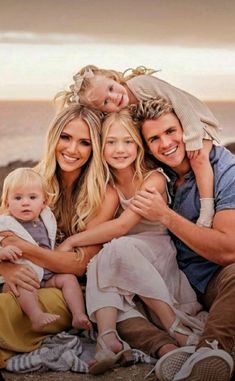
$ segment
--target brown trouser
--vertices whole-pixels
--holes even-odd
[[[235,263],[219,270],[214,276],[209,283],[206,291],[201,300],[205,308],[209,310],[208,319],[202,336],[197,347],[204,346],[208,346],[205,340],[212,341],[217,340],[220,348],[231,354],[235,361]],[[168,333],[162,330],[143,318],[131,318],[118,323],[117,328],[121,337],[126,341],[134,348],[140,349],[153,357],[157,357],[157,353],[161,346],[168,344],[176,344],[175,340],[170,337]]]
[[[235,361],[235,264],[231,264],[223,268],[216,273],[209,283],[206,291],[201,300],[203,304],[209,311],[208,319],[198,345],[198,347],[205,346],[206,344],[205,340],[212,341],[217,340],[220,348],[231,354],[231,355]]]

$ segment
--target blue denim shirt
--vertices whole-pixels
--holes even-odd
[[[235,156],[223,147],[216,147],[214,146],[210,154],[210,161],[212,165],[214,173],[215,183],[214,189],[215,207],[216,212],[227,209],[235,209]],[[198,255],[188,247],[180,240],[175,236],[173,236],[174,241],[177,248],[177,257],[179,266],[184,272],[195,289],[201,293],[204,293],[211,278],[220,266]],[[175,182],[177,178],[176,174],[172,170],[166,172],[169,174],[171,181],[169,185],[169,190],[172,197],[172,208],[179,214],[191,221],[196,222],[199,216],[200,204],[198,190],[193,172],[191,171],[185,175],[185,182],[178,188],[174,194],[173,190]]]

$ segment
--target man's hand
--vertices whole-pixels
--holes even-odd
[[[138,192],[132,201],[130,208],[136,213],[142,216],[142,217],[151,221],[157,221],[162,222],[165,214],[169,209],[160,193],[153,187],[150,187],[145,190]]]
[[[1,275],[3,275],[6,284],[9,288],[14,294],[15,296],[19,296],[18,286],[19,287],[23,288],[29,291],[33,291],[35,289],[39,289],[40,285],[36,274],[29,266],[25,265],[7,263],[1,264]]]

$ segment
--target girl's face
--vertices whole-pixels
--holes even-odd
[[[37,184],[33,184],[25,186],[18,186],[13,189],[10,189],[8,194],[7,201],[7,207],[10,214],[11,215],[16,218],[23,221],[31,221],[37,219],[42,211],[46,204],[44,193],[41,187]]]
[[[88,160],[91,154],[92,150],[91,138],[90,135],[89,128],[85,121],[77,117],[70,122],[66,125],[61,133],[59,140],[56,147],[55,153],[57,162],[60,168],[62,176],[70,182],[72,182],[78,178],[81,172],[82,168]]]
[[[106,77],[96,75],[92,82],[91,89],[91,96],[94,101],[93,105],[101,111],[108,113],[117,112],[124,108],[128,106],[129,102],[129,98],[125,87],[114,80]]]
[[[108,134],[106,138],[104,149],[104,158],[108,165],[114,169],[125,169],[130,166],[135,162],[137,155],[137,149],[138,149],[137,145],[127,130],[121,125],[117,122],[114,122],[110,128]]]

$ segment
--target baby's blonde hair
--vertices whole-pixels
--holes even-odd
[[[137,146],[137,156],[135,160],[134,165],[135,171],[133,179],[137,179],[138,185],[140,186],[144,179],[145,175],[148,170],[145,164],[144,158],[145,154],[142,141],[141,136],[138,129],[135,124],[128,109],[123,109],[118,112],[111,113],[106,116],[103,122],[102,127],[102,148],[101,146],[102,159],[105,170],[105,174],[106,184],[111,181],[111,182],[115,180],[115,176],[113,171],[106,161],[104,157],[104,151],[107,137],[111,127],[114,123],[120,124],[118,125],[123,126],[133,139]]]
[[[70,85],[69,90],[61,91],[56,95],[55,99],[60,98],[62,99],[62,105],[65,106],[72,104],[80,103],[89,106],[95,107],[94,99],[92,99],[90,90],[92,86],[93,81],[96,76],[103,76],[112,79],[118,83],[123,84],[130,79],[137,76],[142,75],[151,75],[157,72],[157,70],[147,68],[143,66],[139,66],[136,68],[128,68],[123,72],[115,71],[117,70],[99,68],[93,65],[87,65],[74,75],[73,78],[74,82]]]
[[[39,186],[46,201],[47,199],[47,188],[46,183],[40,174],[35,171],[34,169],[26,167],[18,168],[9,173],[4,180],[2,193],[1,200],[1,205],[0,210],[1,214],[8,214],[8,197],[10,192],[19,187],[23,187],[27,188],[33,185]]]

